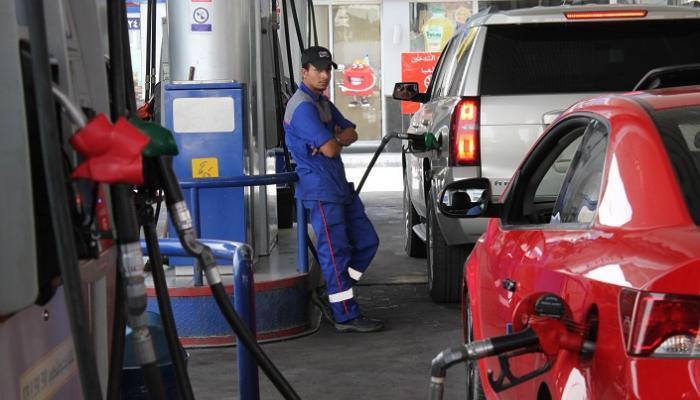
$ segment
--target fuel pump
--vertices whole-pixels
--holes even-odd
[[[542,294],[532,304],[524,300],[516,311],[519,323],[523,327],[516,333],[476,341],[442,351],[432,361],[429,397],[432,400],[441,400],[443,396],[446,372],[450,367],[468,360],[476,360],[491,356],[497,356],[501,368],[500,375],[495,378],[490,370],[487,379],[494,391],[499,392],[510,388],[541,375],[550,370],[553,361],[560,351],[591,354],[595,351],[595,343],[585,338],[583,332],[574,328],[576,324],[567,318],[566,305],[562,299],[552,294]],[[548,360],[540,368],[520,376],[516,376],[512,373],[509,360],[523,354],[537,352],[544,354]]]

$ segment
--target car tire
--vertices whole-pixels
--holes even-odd
[[[466,400],[485,400],[486,398],[483,388],[477,361],[468,361],[465,363],[466,389]],[[471,343],[474,339],[473,330],[472,315],[469,298],[465,288],[464,295],[465,318],[464,325],[465,332],[464,335],[466,344]]]
[[[473,245],[467,245],[449,246],[444,239],[437,220],[431,197],[427,196],[426,202],[427,214],[426,234],[427,238],[426,249],[426,258],[429,292],[432,299],[436,302],[458,302],[460,294],[464,263]]]
[[[411,257],[422,258],[426,256],[426,245],[416,233],[412,229],[413,226],[420,223],[420,218],[417,212],[411,203],[406,179],[404,177],[403,200],[403,211],[405,227],[404,234],[404,248],[407,255]]]

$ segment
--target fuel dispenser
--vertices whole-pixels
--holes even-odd
[[[285,398],[298,399],[296,393],[256,343],[255,338],[237,315],[223,287],[212,250],[198,240],[170,161],[174,150],[158,146],[156,128],[147,129],[123,117],[136,113],[125,31],[126,21],[122,0],[109,0],[102,9],[92,0],[68,0],[64,2],[20,1],[2,2],[0,13],[9,56],[0,61],[1,81],[15,107],[5,104],[0,114],[13,123],[0,141],[16,153],[7,159],[25,168],[6,181],[10,210],[29,208],[8,221],[21,225],[16,237],[4,237],[2,250],[11,256],[12,267],[3,268],[2,287],[8,290],[0,298],[0,352],[11,366],[0,371],[2,394],[17,398],[115,398],[119,395],[126,319],[133,331],[131,337],[151,398],[162,400],[165,396],[144,311],[146,307],[143,262],[139,241],[139,225],[135,206],[152,206],[133,194],[137,193],[163,193],[177,234],[186,253],[199,260],[223,317]],[[230,133],[245,132],[243,122],[243,85],[226,86],[232,95],[225,101],[231,103]],[[249,247],[242,245],[239,258],[249,263]],[[39,250],[50,253],[52,264],[43,261]],[[144,180],[144,170],[158,177],[149,183]],[[105,50],[109,50],[109,63],[105,69]],[[173,126],[178,126],[177,113],[173,114]],[[244,160],[241,143],[240,172]],[[111,109],[112,122],[104,115]],[[149,236],[155,233],[149,220]],[[107,29],[97,23],[106,19]],[[84,196],[84,186],[92,196]],[[238,108],[234,107],[238,93]]]

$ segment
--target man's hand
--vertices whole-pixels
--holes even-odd
[[[343,147],[348,146],[357,141],[358,135],[354,128],[350,127],[343,129],[336,125],[334,129],[334,140],[329,140],[319,148],[311,147],[311,155],[313,156],[320,153],[330,158],[337,157],[341,152]]]
[[[354,127],[350,127],[343,129],[336,125],[334,131],[335,136],[337,141],[343,146],[348,146],[358,140],[358,135]]]

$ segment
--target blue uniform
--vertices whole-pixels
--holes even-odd
[[[360,279],[376,253],[379,243],[377,235],[364,210],[364,206],[347,181],[341,156],[329,158],[316,150],[330,140],[335,140],[334,133],[336,128],[354,127],[353,123],[344,118],[334,105],[323,95],[318,96],[302,83],[288,103],[284,118],[286,143],[297,165],[296,171],[299,176],[295,197],[302,200],[317,238],[317,250],[320,264],[327,286],[335,321],[341,323],[359,317],[360,311],[354,297],[353,284]]]

